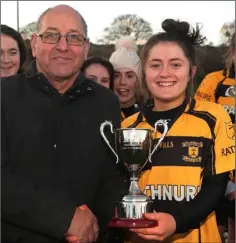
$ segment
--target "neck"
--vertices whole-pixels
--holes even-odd
[[[183,104],[184,100],[185,100],[185,96],[184,96],[180,98],[179,99],[167,102],[165,101],[154,98],[154,106],[153,111],[167,111],[175,108]]]
[[[124,103],[120,103],[120,107],[123,108],[128,108],[134,105],[136,100],[135,99],[134,97],[133,99],[132,99],[129,101]]]
[[[79,73],[79,71],[76,73],[70,76],[64,78],[56,77],[47,73],[42,70],[38,64],[37,62],[36,64],[38,72],[44,73],[43,74],[46,78],[52,87],[54,87],[58,92],[58,93],[62,94],[66,92],[67,90],[71,88],[75,81]]]

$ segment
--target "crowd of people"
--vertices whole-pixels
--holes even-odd
[[[20,33],[6,25],[1,25],[1,120],[2,196],[2,243],[51,243],[56,242],[83,243],[128,243],[168,242],[191,243],[219,243],[225,240],[224,233],[228,232],[227,243],[235,242],[235,86],[235,33],[225,57],[225,68],[207,75],[194,93],[194,77],[197,71],[196,60],[196,47],[205,42],[198,24],[193,29],[187,22],[167,19],[162,22],[163,32],[158,33],[149,38],[138,56],[136,43],[127,36],[117,41],[114,51],[108,60],[101,56],[88,56],[90,46],[86,21],[78,11],[66,5],[58,5],[43,12],[38,19],[36,33],[32,34],[30,41],[23,39]],[[110,221],[115,215],[116,201],[122,198],[128,187],[127,173],[123,165],[114,163],[116,159],[104,142],[100,133],[100,124],[110,120],[115,128],[142,128],[154,130],[156,120],[168,120],[168,132],[160,147],[152,156],[152,164],[148,164],[140,173],[139,182],[140,189],[153,200],[154,212],[142,215],[147,219],[157,221],[157,226],[148,228],[126,229],[115,229],[108,227]],[[153,136],[154,143],[157,143],[163,131],[158,129]],[[164,188],[168,188],[173,192],[166,197]]]

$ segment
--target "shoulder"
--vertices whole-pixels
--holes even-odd
[[[207,74],[204,79],[206,81],[213,81],[218,82],[222,81],[222,80],[224,77],[224,70],[220,70],[218,71],[217,71]]]
[[[211,114],[215,117],[217,117],[221,116],[222,113],[226,113],[222,105],[218,104],[214,102],[211,102],[203,100],[195,100],[195,105],[193,109],[195,111],[203,112]]]
[[[201,100],[195,100],[195,104],[194,108],[190,111],[191,114],[196,116],[197,117],[206,121],[210,127],[214,130],[219,124],[224,124],[222,123],[227,122],[231,119],[230,118],[228,114],[222,106],[222,105],[212,102]]]
[[[112,90],[109,89],[92,80],[85,77],[84,76],[84,80],[87,85],[88,86],[93,87],[91,88],[95,91],[94,93],[99,96],[100,96],[101,99],[104,100],[108,99],[115,100],[117,101],[118,99]]]

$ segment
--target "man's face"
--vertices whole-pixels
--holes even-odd
[[[80,46],[68,44],[65,37],[61,37],[57,44],[44,43],[40,37],[34,34],[31,40],[31,44],[34,58],[36,57],[37,68],[39,72],[42,72],[47,78],[60,81],[61,80],[70,80],[78,74],[81,67],[84,61],[87,57],[89,46],[89,42],[85,41],[83,45]],[[84,29],[80,18],[78,14],[70,8],[61,6],[50,11],[42,18],[40,29],[37,34],[48,33],[49,37],[55,34],[68,35],[68,34],[85,36]]]

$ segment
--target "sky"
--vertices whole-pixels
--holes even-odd
[[[169,18],[177,19],[187,21],[193,26],[197,23],[202,23],[202,34],[207,37],[207,43],[211,42],[215,45],[221,44],[221,39],[220,30],[223,24],[227,22],[231,22],[235,20],[235,1],[19,1],[19,26],[22,27],[31,22],[36,21],[41,13],[48,8],[60,4],[66,4],[71,6],[78,10],[86,20],[88,27],[88,35],[92,43],[96,43],[98,39],[102,37],[104,28],[109,27],[114,19],[115,18],[120,15],[127,14],[135,14],[142,18],[150,23],[154,33],[161,31],[161,23],[164,19]],[[17,29],[17,1],[1,1],[1,24],[5,24]]]

